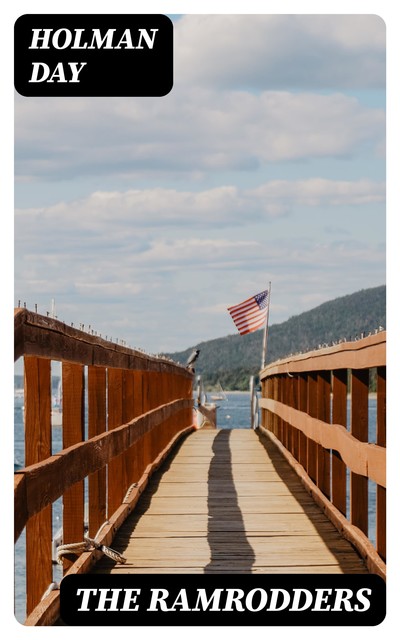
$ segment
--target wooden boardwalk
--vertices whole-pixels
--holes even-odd
[[[249,429],[221,430],[198,430],[187,437],[151,480],[132,515],[123,524],[111,546],[125,556],[127,563],[116,565],[105,556],[94,569],[99,573],[368,573],[364,563],[350,543],[344,539],[311,498],[292,469],[274,445],[264,436]]]

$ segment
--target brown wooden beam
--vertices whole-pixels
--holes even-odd
[[[377,372],[377,439],[376,441],[378,446],[386,447],[386,367],[378,367]],[[376,507],[377,511],[376,522],[376,540],[377,550],[381,557],[386,561],[386,489],[377,485]]]
[[[60,497],[70,487],[84,478],[89,474],[105,466],[114,456],[118,455],[127,449],[162,422],[176,414],[183,409],[192,407],[193,403],[191,399],[186,398],[175,400],[136,418],[127,424],[78,444],[74,445],[39,463],[18,471],[18,475],[24,474],[25,491],[18,491],[15,495],[15,513],[26,514],[30,517]],[[15,540],[19,537],[22,530],[21,525],[23,521],[22,515],[17,520],[15,526]]]
[[[63,425],[62,431],[64,449],[84,441],[84,373],[82,365],[63,362],[62,370]],[[83,541],[84,533],[84,484],[82,479],[68,488],[63,495],[63,512],[62,516],[63,530],[63,544],[77,543]],[[71,565],[71,560],[65,556],[63,560],[64,573]]]
[[[152,356],[114,343],[69,326],[53,318],[43,316],[24,309],[17,309],[14,316],[15,338],[15,348],[14,359],[16,360],[23,354],[56,360],[72,362],[84,365],[92,365],[135,370],[152,371],[175,373],[189,379],[193,379],[193,373],[184,367],[166,359]]]
[[[299,429],[309,438],[327,448],[334,449],[339,452],[346,465],[355,472],[368,477],[382,486],[386,487],[386,470],[385,465],[386,449],[373,444],[361,442],[340,425],[331,425],[327,430],[325,423],[302,412],[286,406],[274,400],[263,398],[260,401],[260,406],[269,410],[276,416],[280,416]]]
[[[106,369],[89,365],[88,370],[88,438],[90,439],[99,435],[106,431]],[[89,501],[89,536],[94,537],[99,529],[106,519],[106,468],[104,467],[89,475],[88,481]]]
[[[368,404],[369,374],[369,370],[353,370],[351,373],[351,435],[361,442],[368,442]],[[358,527],[368,536],[368,478],[351,470],[350,479],[350,519],[353,524]]]
[[[51,454],[51,376],[50,361],[32,357],[26,357],[24,363],[25,392],[25,465],[38,465]],[[27,522],[26,533],[26,603],[28,616],[52,581],[52,550],[51,546],[52,532],[52,512],[50,504],[41,513],[37,513]],[[28,506],[23,504],[20,508],[22,514],[29,514]],[[18,491],[19,498],[28,496]]]
[[[347,426],[347,369],[333,371],[332,376],[332,423],[342,425],[345,429]],[[347,509],[346,492],[346,466],[337,450],[333,450],[332,459],[332,501],[335,506],[342,514],[346,516]]]
[[[345,342],[329,348],[321,349],[296,356],[283,359],[271,364],[262,370],[260,374],[261,380],[268,376],[291,373],[340,369],[366,369],[386,365],[386,331],[382,332],[354,342]]]

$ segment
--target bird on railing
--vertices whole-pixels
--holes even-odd
[[[186,363],[186,367],[188,368],[192,368],[192,366],[199,356],[200,351],[199,349],[195,349],[191,354],[188,359]]]

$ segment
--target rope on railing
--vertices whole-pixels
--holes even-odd
[[[136,482],[132,484],[131,484],[127,490],[127,491],[123,500],[122,503],[123,504],[128,502],[130,495],[134,489],[138,487],[138,483]]]
[[[57,549],[57,563],[62,565],[62,558],[66,555],[72,554],[75,555],[79,555],[85,552],[96,550],[100,551],[117,563],[122,564],[126,564],[126,559],[118,552],[96,541],[96,539],[105,525],[109,524],[107,520],[100,528],[96,534],[95,538],[91,538],[85,535],[82,542],[60,545]]]

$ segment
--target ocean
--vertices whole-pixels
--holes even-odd
[[[226,392],[226,400],[217,402],[217,427],[222,429],[245,428],[250,428],[250,394],[245,392]],[[23,533],[15,546],[15,618],[22,623],[26,618],[25,605],[25,538]],[[14,468],[22,467],[24,463],[24,437],[23,414],[21,406],[15,406],[14,413],[15,428],[14,433]],[[370,481],[369,486],[369,538],[375,544],[375,519],[376,485]],[[376,398],[371,396],[369,402],[369,422],[370,442],[376,443]],[[60,498],[53,506],[53,534],[55,535],[61,527],[62,507]],[[53,453],[61,449],[61,427],[53,427]],[[62,576],[62,570],[59,565],[53,564],[53,580],[58,583]]]

